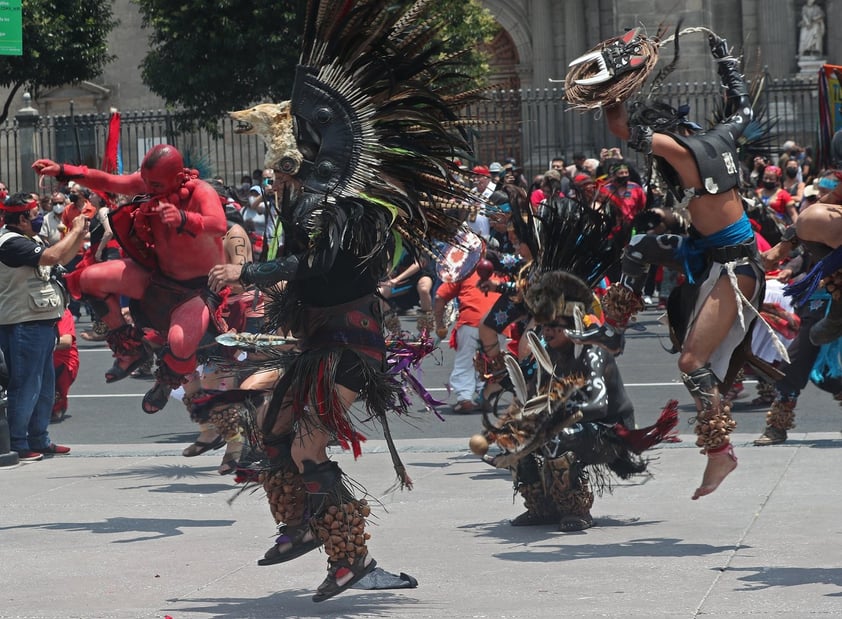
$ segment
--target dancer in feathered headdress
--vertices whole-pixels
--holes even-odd
[[[618,89],[617,84],[633,81],[639,86],[654,66],[650,61],[661,43],[654,45],[637,29],[573,61],[567,82],[575,86],[576,104],[587,103],[584,107],[604,107],[609,129],[633,148],[653,158],[668,190],[681,202],[686,201],[694,229],[689,238],[676,235],[636,235],[624,252],[622,278],[608,289],[603,300],[605,325],[585,331],[571,331],[570,335],[576,342],[595,344],[617,354],[622,350],[624,329],[633,314],[642,309],[641,292],[650,263],[665,264],[684,270],[688,283],[676,289],[670,299],[670,322],[681,350],[678,369],[697,406],[697,443],[708,457],[705,472],[693,500],[713,492],[738,463],[728,436],[736,425],[721,397],[746,358],[737,354],[749,344],[752,324],[763,296],[764,275],[750,223],[745,215],[739,193],[740,173],[737,149],[753,115],[752,103],[737,60],[730,53],[726,42],[708,29],[698,28],[677,33],[705,31],[725,92],[727,114],[722,121],[707,131],[693,126],[681,112],[649,98],[637,101],[627,110],[623,103],[636,88]],[[663,71],[655,77],[655,91],[663,78]]]
[[[527,511],[512,521],[513,525],[555,524],[563,531],[579,531],[593,525],[590,509],[594,499],[592,488],[598,492],[611,488],[612,474],[624,479],[645,471],[647,462],[639,454],[665,439],[677,423],[676,403],[669,403],[655,426],[634,431],[634,409],[625,391],[614,356],[595,346],[578,347],[564,334],[564,329],[582,329],[585,320],[598,320],[601,310],[593,290],[608,269],[618,262],[624,241],[614,237],[616,213],[597,210],[589,205],[589,195],[566,197],[553,188],[534,214],[515,199],[511,202],[515,230],[521,245],[527,245],[531,263],[515,288],[518,298],[508,302],[528,315],[534,330],[528,330],[524,337],[531,354],[519,363],[512,355],[499,354],[499,364],[507,368],[517,398],[510,408],[497,418],[483,417],[485,432],[472,438],[471,447],[482,456],[490,443],[497,443],[503,453],[485,459],[495,466],[512,470],[516,491],[523,496]],[[507,317],[513,311],[498,310]],[[488,319],[496,320],[493,308]],[[527,364],[525,373],[520,363]]]
[[[525,333],[531,356],[538,366],[527,381],[514,357],[506,356],[506,362],[514,387],[516,399],[504,414],[492,420],[487,413],[483,415],[484,433],[471,438],[470,447],[495,467],[511,468],[516,492],[523,496],[526,511],[510,522],[515,526],[554,524],[562,531],[580,531],[593,525],[590,509],[594,500],[594,490],[598,493],[611,489],[613,475],[625,480],[646,470],[647,460],[640,453],[668,438],[678,421],[677,401],[670,401],[655,425],[635,430],[634,407],[627,395],[614,357],[599,347],[574,345],[564,331],[582,325],[582,319],[598,305],[591,287],[585,281],[566,271],[554,270],[540,275],[525,292],[525,302],[531,313],[536,328]],[[503,452],[493,457],[486,455],[489,443],[495,443]]]
[[[236,282],[268,291],[272,299],[266,310],[268,328],[294,334],[300,351],[275,388],[268,411],[259,421],[272,468],[263,477],[282,534],[260,562],[264,565],[288,561],[323,544],[328,557],[328,575],[312,599],[319,602],[345,590],[374,568],[375,563],[368,551],[365,523],[370,507],[354,495],[337,463],[327,459],[326,446],[333,437],[359,455],[362,437],[353,425],[349,407],[357,399],[364,401],[368,417],[379,420],[388,436],[385,414],[389,409],[407,410],[399,385],[385,365],[386,354],[376,287],[387,272],[393,246],[406,242],[425,255],[437,257],[441,241],[450,241],[463,224],[448,213],[454,208],[471,210],[471,196],[451,179],[454,158],[468,152],[467,137],[456,110],[474,98],[457,55],[444,55],[438,37],[439,21],[424,0],[404,9],[384,0],[311,0],[307,7],[303,47],[290,101],[231,113],[243,132],[259,133],[267,143],[266,165],[276,169],[275,187],[280,197],[280,219],[285,235],[285,255],[270,262],[236,267],[219,264],[209,275],[214,289]],[[412,485],[395,452],[392,456],[402,484]]]

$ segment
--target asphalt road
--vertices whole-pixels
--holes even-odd
[[[173,399],[162,411],[153,415],[145,414],[141,408],[142,395],[152,386],[152,381],[129,378],[113,384],[105,384],[104,373],[113,361],[105,343],[90,343],[79,338],[81,373],[71,389],[68,415],[63,422],[51,426],[51,437],[56,442],[64,444],[120,444],[153,443],[169,445],[189,444],[195,437],[196,425],[191,422],[182,403]],[[676,357],[663,350],[669,345],[665,328],[656,321],[660,313],[652,310],[641,313],[638,323],[640,331],[628,330],[625,352],[618,359],[628,392],[635,405],[637,422],[642,426],[653,422],[669,399],[679,399],[682,423],[678,428],[682,434],[692,433],[693,404],[679,378]],[[410,418],[393,418],[390,427],[395,438],[467,438],[481,429],[480,414],[453,414],[449,405],[440,407],[441,419],[428,413],[419,404]],[[828,394],[809,384],[802,394],[797,410],[797,427],[800,432],[838,432],[842,426],[840,406]],[[421,379],[434,396],[442,400],[448,400],[446,387],[452,354],[446,347],[423,362]],[[750,407],[749,401],[756,395],[755,383],[747,381],[743,396],[736,401],[733,414],[738,423],[737,432],[759,435],[763,431],[766,407]],[[376,426],[367,433],[373,438],[382,438]],[[80,332],[88,327],[87,318],[83,317],[78,326]],[[403,318],[405,327],[410,330],[415,319]]]

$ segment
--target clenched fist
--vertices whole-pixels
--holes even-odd
[[[710,34],[708,38],[711,51],[714,58],[719,59],[725,58],[729,55],[727,42],[725,39],[721,38],[714,34]]]
[[[185,221],[185,216],[183,212],[173,204],[166,202],[159,202],[159,203],[155,210],[159,215],[162,222],[169,227],[177,227],[182,225]]]

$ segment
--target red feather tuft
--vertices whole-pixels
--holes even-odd
[[[620,424],[614,426],[615,433],[627,443],[632,452],[639,454],[664,441],[675,442],[675,436],[674,432],[678,422],[678,400],[669,400],[655,424],[642,429],[631,430]]]

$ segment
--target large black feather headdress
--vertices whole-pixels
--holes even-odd
[[[556,194],[544,203],[535,218],[536,242],[537,248],[536,265],[541,275],[526,292],[525,301],[537,322],[548,322],[559,316],[576,316],[572,308],[578,304],[583,314],[588,313],[593,300],[589,291],[597,285],[608,270],[619,261],[624,241],[615,229],[616,213],[593,208],[586,200],[560,196]]]
[[[551,181],[548,186],[549,197],[542,201],[534,214],[525,195],[512,195],[517,189],[505,188],[510,194],[510,204],[512,208],[512,220],[518,240],[528,246],[533,259],[533,269],[541,273],[553,271],[566,271],[585,281],[589,287],[594,287],[618,260],[626,239],[618,236],[616,226],[618,214],[610,203],[596,208],[590,204],[590,199],[577,190],[568,196],[560,194],[560,183]]]
[[[240,131],[262,134],[268,146],[266,164],[300,181],[303,192],[322,197],[327,206],[342,201],[353,201],[354,206],[388,212],[391,226],[408,243],[428,254],[435,254],[438,241],[452,239],[462,221],[450,215],[451,211],[478,208],[467,189],[452,181],[454,156],[464,158],[470,152],[465,125],[457,113],[459,108],[479,97],[462,66],[462,54],[444,54],[439,36],[441,21],[429,8],[430,0],[420,0],[411,5],[385,0],[310,0],[307,5],[302,50],[290,102],[274,105],[276,119],[264,130],[253,125],[247,110],[231,113],[241,124]],[[357,246],[385,243],[382,227],[359,225],[349,233],[360,237]]]

